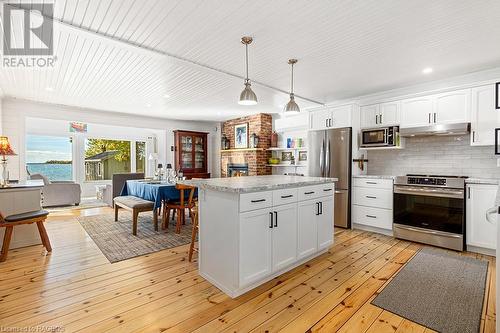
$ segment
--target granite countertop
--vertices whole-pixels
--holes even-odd
[[[364,178],[381,179],[395,179],[396,177],[397,176],[389,175],[353,175],[353,178]]]
[[[468,184],[485,184],[500,185],[500,179],[490,178],[476,178],[470,177],[472,178],[468,178],[464,181]]]
[[[0,191],[3,190],[15,189],[28,188],[37,188],[45,186],[42,180],[27,180],[25,181],[20,181],[17,183],[11,183],[6,187],[0,187]]]
[[[187,185],[196,186],[202,189],[208,189],[217,191],[239,193],[254,192],[271,190],[298,187],[337,182],[337,178],[308,177],[300,176],[268,175],[270,176],[252,176],[223,178],[216,178],[197,180],[192,180],[178,181],[178,183]]]

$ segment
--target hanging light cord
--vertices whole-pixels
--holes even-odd
[[[293,95],[294,88],[293,84],[294,86],[294,63],[292,63],[291,66],[292,66],[291,75],[291,94]]]

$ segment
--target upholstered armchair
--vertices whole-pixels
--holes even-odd
[[[72,181],[50,181],[46,176],[39,174],[34,174],[30,176],[30,179],[39,179],[43,180],[44,184],[42,191],[42,203],[43,207],[58,206],[79,205],[81,201],[81,189],[80,185]]]

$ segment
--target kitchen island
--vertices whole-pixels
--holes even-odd
[[[311,259],[327,251],[333,243],[334,209],[334,178],[287,176],[274,175],[182,181],[183,184],[197,186],[199,190],[199,220],[200,224],[199,243],[199,274],[230,296],[234,298]]]

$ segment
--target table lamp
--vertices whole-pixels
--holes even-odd
[[[2,167],[2,180],[0,184],[3,187],[8,186],[8,181],[7,160],[6,156],[12,156],[17,155],[12,149],[9,142],[8,137],[4,136],[0,136],[0,154],[2,157],[1,161]]]

